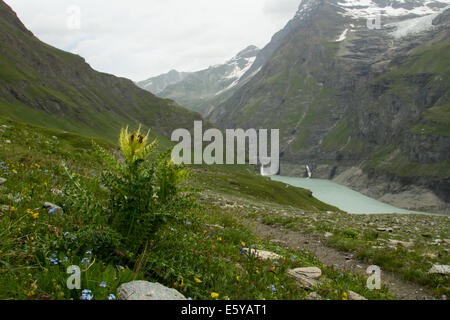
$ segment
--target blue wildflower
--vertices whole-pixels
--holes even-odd
[[[82,294],[82,297],[81,295],[80,300],[91,300],[93,299],[93,295],[91,294]]]
[[[107,283],[103,281],[104,282],[101,282],[99,286],[105,288],[106,288],[107,284]]]
[[[83,258],[81,262],[83,263],[81,264],[86,264],[90,263],[90,260],[87,258]]]
[[[116,300],[116,296],[113,294],[109,294],[108,299],[109,300]]]
[[[272,292],[276,292],[277,291],[275,285],[271,285],[271,288]]]

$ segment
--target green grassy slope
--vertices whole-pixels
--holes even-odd
[[[64,173],[61,161],[65,161],[79,181],[102,206],[107,200],[106,193],[98,183],[98,173],[102,168],[93,152],[91,139],[74,134],[33,126],[0,117],[0,177],[7,179],[0,187],[0,299],[60,300],[71,299],[80,300],[81,290],[69,290],[66,286],[67,277],[66,268],[70,265],[82,265],[82,259],[88,259],[90,265],[81,269],[82,288],[91,290],[95,300],[106,300],[109,294],[114,294],[121,283],[141,279],[160,283],[178,290],[185,295],[194,299],[211,299],[213,292],[220,299],[303,299],[309,294],[308,290],[301,289],[285,272],[290,268],[316,266],[322,269],[325,279],[317,290],[326,299],[345,299],[344,291],[353,290],[371,299],[382,299],[391,298],[384,286],[382,291],[371,292],[365,288],[365,279],[347,272],[341,272],[322,264],[307,250],[281,248],[274,244],[260,239],[229,212],[216,206],[196,207],[186,212],[182,221],[165,226],[155,236],[151,249],[152,254],[143,253],[139,258],[140,264],[126,264],[130,257],[125,248],[118,248],[127,254],[109,256],[106,251],[118,247],[108,247],[119,245],[106,226],[92,221],[91,214],[81,211],[71,197],[54,191],[63,189],[70,177]],[[221,175],[221,179],[235,179],[235,183],[221,185],[220,194],[240,194],[242,198],[287,204],[297,208],[332,208],[308,196],[310,192],[297,188],[290,188],[282,193],[281,184],[246,173],[247,167],[222,169],[214,168],[204,174],[204,168],[196,168],[196,175],[187,183],[202,190],[217,188],[217,183],[208,176],[214,174]],[[274,251],[282,256],[277,262],[257,260],[242,253],[240,248],[249,246]],[[252,189],[258,184],[281,194],[275,199],[266,194],[246,193],[245,189]],[[46,200],[61,206],[65,212],[60,215],[50,214],[41,207]],[[95,138],[95,142],[110,152],[116,152],[118,147],[106,140]],[[211,229],[211,225],[223,226]]]

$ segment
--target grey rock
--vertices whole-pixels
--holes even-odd
[[[430,274],[450,274],[450,266],[448,265],[433,265],[431,269],[427,272]]]
[[[254,255],[257,259],[266,260],[272,260],[279,259],[283,259],[283,257],[275,253],[267,251],[261,250],[251,249],[250,251],[247,247],[243,250],[249,252],[250,255]]]
[[[0,179],[0,185],[6,183],[7,181],[7,179],[1,178]]]
[[[299,285],[303,288],[308,289],[315,287],[318,283],[317,279],[321,278],[322,273],[320,269],[315,267],[309,267],[307,268],[301,268],[291,269],[287,271],[287,274],[291,277],[296,280]]]
[[[158,283],[153,283],[145,281],[134,281],[125,283],[120,286],[117,291],[119,300],[186,300],[185,296],[174,289],[168,288]]]
[[[63,193],[61,190],[54,188],[50,190],[52,191],[51,192],[55,195],[62,195]]]
[[[407,242],[400,241],[396,240],[389,240],[389,244],[395,246],[401,246],[408,249],[413,247],[414,246],[414,242],[413,241]]]
[[[366,298],[354,292],[349,290],[347,293],[348,295],[349,300],[367,300]]]
[[[315,292],[311,292],[311,294],[310,292],[306,298],[308,300],[323,300],[323,299],[319,294]]]

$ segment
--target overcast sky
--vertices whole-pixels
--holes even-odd
[[[175,69],[179,71],[195,71],[224,62],[249,45],[255,45],[261,48],[270,41],[273,34],[281,29],[294,15],[301,0],[132,0],[122,1],[100,0],[5,0],[14,10],[25,25],[41,40],[58,48],[82,55],[94,69],[139,81]]]

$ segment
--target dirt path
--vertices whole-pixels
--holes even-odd
[[[324,264],[329,266],[334,265],[337,269],[349,271],[358,274],[366,275],[366,271],[369,265],[352,257],[351,253],[345,253],[326,246],[322,239],[316,235],[304,233],[300,231],[294,231],[288,230],[278,227],[265,225],[257,221],[251,220],[245,220],[245,223],[259,236],[264,239],[271,240],[280,240],[287,246],[293,248],[305,248],[312,252],[316,258]],[[382,271],[381,279],[383,284],[387,286],[391,294],[402,300],[435,300],[437,299],[429,290],[418,284],[410,282],[406,282],[391,272]]]

